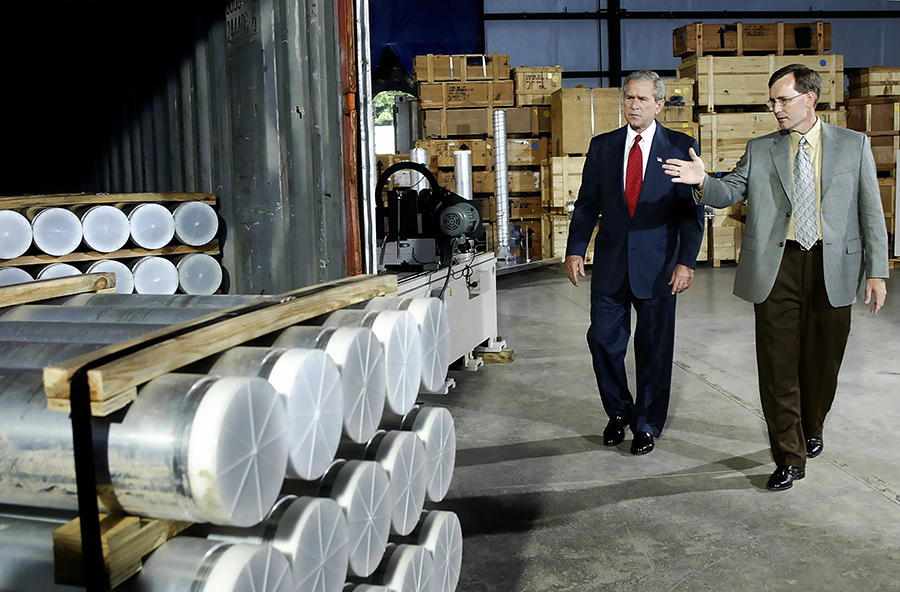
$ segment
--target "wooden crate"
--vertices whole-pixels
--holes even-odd
[[[455,167],[454,152],[461,150],[472,150],[472,167],[492,167],[494,162],[493,149],[493,141],[472,139],[473,140],[454,140],[416,140],[416,148],[424,148],[428,151],[429,163],[429,168],[435,171],[443,167]]]
[[[443,109],[419,111],[425,138],[480,137],[494,137],[494,109],[490,108],[480,109]],[[551,133],[551,115],[549,106],[536,106],[505,109],[506,115],[506,131],[508,135],[529,135],[534,136]]]
[[[691,78],[661,78],[666,87],[666,93],[665,98],[667,103],[678,104],[682,104],[686,106],[693,106],[694,88],[695,81]]]
[[[673,130],[678,131],[698,140],[699,142],[699,124],[694,122],[665,122],[664,126]]]
[[[544,206],[558,210],[565,209],[568,202],[573,202],[577,199],[581,184],[585,158],[580,156],[563,156],[559,157],[551,157],[542,164]]]
[[[515,139],[511,138],[507,140],[507,162],[509,166],[539,166],[548,157],[548,143],[547,138]]]
[[[569,216],[558,214],[545,214],[541,217],[542,225],[542,236],[543,258],[560,257],[565,257],[566,252],[569,226],[571,219]]]
[[[552,93],[562,88],[562,76],[563,68],[559,66],[552,66],[548,67],[517,67],[512,70],[512,76],[515,83],[515,103],[517,107],[533,105],[549,105]]]
[[[758,113],[699,113],[699,137],[701,157],[708,172],[730,172],[743,154],[748,140],[779,130],[777,121],[771,112],[762,112]],[[845,121],[845,113],[842,109],[835,111],[820,111],[816,114],[824,121],[837,126]]]
[[[469,54],[443,55],[427,54],[414,57],[414,76],[416,82],[466,81],[485,80],[505,80],[510,78],[509,56],[505,54]]]
[[[418,87],[419,97],[419,108],[423,110],[433,109],[492,107],[512,107],[514,103],[514,89],[512,80],[501,80],[499,81],[452,82],[419,83]]]
[[[751,53],[773,53],[779,55],[787,53],[798,53],[821,54],[831,49],[831,23],[818,21],[810,23],[747,23],[715,24],[698,22],[682,26],[673,31],[673,56],[678,57],[689,55],[701,56],[710,53],[725,53],[739,56]]]
[[[682,106],[666,105],[657,117],[659,121],[665,124],[676,123],[689,123],[693,121],[693,108],[690,106]]]
[[[877,97],[865,99],[851,99],[847,101],[848,114],[847,119],[847,127],[868,134],[877,169],[894,171],[897,163],[897,153],[900,148],[900,97]]]
[[[828,104],[831,109],[836,108],[836,104],[843,101],[843,55],[828,55],[806,56],[759,56],[727,57],[708,56],[684,60],[678,67],[678,77],[690,77],[696,80],[694,99],[696,105],[705,107],[709,111],[715,111],[716,106],[741,105],[764,106],[768,100],[768,79],[772,73],[784,66],[795,63],[803,64],[819,73],[823,83],[822,93],[818,100],[820,104]]]
[[[592,265],[593,261],[594,253],[594,247],[597,236],[599,229],[599,217],[598,221],[594,228],[593,232],[589,241],[587,249],[585,255],[584,260],[586,265]]]
[[[380,154],[376,156],[377,164],[376,168],[378,177],[389,167],[400,162],[407,162],[411,159],[409,154]],[[411,187],[411,172],[409,169],[398,171],[392,175],[385,188],[389,190],[398,187]]]
[[[900,95],[900,68],[880,66],[868,68],[847,70],[849,81],[849,98],[867,98],[881,96],[893,96]]]
[[[705,224],[704,232],[699,250],[697,254],[696,260],[699,262],[703,262],[708,260],[708,252],[709,224]]]
[[[532,230],[531,241],[531,246],[528,248],[527,253],[531,260],[540,260],[543,256],[543,244],[540,219],[530,220],[510,219],[509,226],[511,231],[515,225],[518,227],[521,234]],[[498,224],[489,224],[490,228],[486,227],[486,233],[494,235],[488,240],[488,244],[492,242],[495,247],[494,251],[499,247]],[[526,249],[515,245],[511,237],[508,243],[511,253],[520,259],[524,260],[526,256]]]
[[[537,170],[515,169],[508,171],[508,185],[510,193],[534,193],[541,190],[542,172]],[[473,170],[473,193],[493,193],[495,189],[495,173],[491,170]],[[436,176],[438,181],[441,186],[454,189],[456,185],[455,172],[451,170],[440,170]]]
[[[556,156],[586,154],[593,136],[616,129],[625,124],[621,112],[621,93],[619,88],[565,88],[553,93],[551,97],[551,122],[552,134],[551,155]]]
[[[541,202],[541,196],[537,195],[530,196],[508,196],[509,215],[511,220],[529,220],[540,219],[544,212]],[[493,223],[497,220],[497,212],[496,199],[493,195],[488,197],[476,197],[482,204],[482,214],[484,219]]]
[[[896,179],[892,178],[883,178],[878,179],[882,202],[884,213],[886,217],[892,217],[896,215]],[[889,227],[889,232],[893,232],[893,228]]]

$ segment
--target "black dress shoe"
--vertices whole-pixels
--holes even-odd
[[[822,434],[806,439],[807,458],[814,458],[822,453],[824,447]]]
[[[609,421],[603,433],[603,437],[604,445],[609,446],[616,446],[624,440],[625,434],[625,420],[620,416],[614,416]]]
[[[777,468],[770,477],[767,483],[766,488],[773,491],[779,491],[786,490],[792,487],[794,481],[805,478],[805,469],[796,467],[789,465],[785,465]]]
[[[641,431],[636,431],[631,446],[631,453],[637,455],[642,455],[651,452],[654,448],[654,437],[649,433]]]

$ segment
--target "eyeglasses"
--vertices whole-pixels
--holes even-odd
[[[809,93],[801,93],[790,97],[771,99],[767,101],[767,105],[772,109],[774,109],[776,105],[783,107],[789,102],[794,99],[798,97],[805,95]]]

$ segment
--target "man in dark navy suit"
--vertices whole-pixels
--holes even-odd
[[[577,287],[579,274],[584,277],[584,256],[599,217],[599,229],[595,243],[591,288],[591,322],[587,337],[602,403],[609,420],[604,432],[604,443],[612,447],[624,441],[626,425],[634,434],[630,452],[640,455],[651,452],[667,418],[673,362],[676,294],[690,288],[703,233],[703,207],[696,205],[690,190],[670,182],[661,165],[669,158],[688,159],[688,148],[699,152],[696,139],[664,127],[654,120],[665,104],[665,85],[654,71],[637,71],[626,77],[623,89],[623,110],[628,125],[592,138],[583,173],[582,182],[569,231],[565,267],[568,278]],[[631,330],[631,308],[638,314],[634,342],[637,389],[633,398],[628,386],[624,361]]]

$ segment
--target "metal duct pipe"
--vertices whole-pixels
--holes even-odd
[[[130,234],[133,241],[140,247],[151,250],[162,248],[170,243],[175,234],[175,221],[172,213],[165,207],[156,203],[142,203],[137,205],[127,204],[122,207],[127,213],[130,225]]]
[[[107,323],[85,324],[60,323],[49,321],[2,321],[0,325],[0,341],[7,342],[33,342],[72,343],[75,338],[86,342],[100,344],[107,344],[118,343],[164,327],[166,325],[142,325]]]
[[[209,255],[200,253],[191,253],[180,257],[175,260],[178,277],[178,290],[190,295],[211,295],[217,291],[221,285],[223,278],[223,271],[219,262]]]
[[[375,297],[365,307],[365,311],[407,310],[412,314],[418,326],[422,345],[422,376],[420,384],[421,389],[426,392],[436,392],[444,385],[450,362],[450,344],[451,334],[445,304],[438,298]]]
[[[414,530],[424,506],[427,484],[424,444],[414,433],[399,431],[380,431],[366,444],[357,444],[345,441],[338,448],[337,456],[344,459],[369,460],[377,462],[384,468],[390,479],[391,496],[393,500],[391,530],[393,534],[406,535]]]
[[[140,294],[174,294],[178,286],[178,271],[172,262],[162,257],[154,256],[149,256],[139,259],[130,265],[134,278],[134,290]]]
[[[95,418],[95,448],[107,456],[100,469],[109,471],[98,476],[101,506],[110,512],[124,512],[145,517],[245,526],[254,525],[264,518],[276,499],[284,477],[287,460],[287,427],[282,403],[272,387],[260,378],[228,378],[169,374],[146,383],[119,423],[110,418]],[[71,427],[68,415],[47,410],[41,371],[1,370],[0,375],[0,475],[0,502],[77,511],[77,502]]]
[[[4,311],[0,310],[0,323],[8,320],[21,321],[49,321],[75,323],[118,323],[164,325],[171,325],[194,319],[212,312],[208,309],[196,308],[131,308],[59,306],[53,305],[19,305]],[[72,331],[79,331],[74,326]]]
[[[407,311],[369,311],[350,309],[333,312],[325,322],[325,327],[363,327],[371,329],[383,347],[386,369],[386,388],[385,413],[404,414],[411,410],[418,394],[422,371],[422,342],[416,319]]]
[[[232,544],[197,537],[179,536],[168,541],[151,554],[136,577],[122,586],[123,592],[173,592],[177,591],[208,592],[293,592],[296,588],[287,558],[274,547],[242,543]]]
[[[281,332],[272,347],[315,349],[322,349],[333,359],[340,371],[343,396],[343,432],[352,440],[359,443],[367,441],[374,435],[383,414],[386,392],[386,369],[382,347],[373,331],[367,328],[341,327],[337,328],[304,326],[295,326]]]
[[[32,228],[27,218],[21,214],[12,210],[0,210],[0,228],[3,228],[3,233],[0,233],[0,259],[14,259],[24,254],[31,247],[33,236]]]
[[[411,544],[424,546],[431,553],[434,567],[432,582],[434,592],[455,592],[458,585],[462,560],[463,542],[463,534],[458,516],[453,512],[436,510],[422,513],[421,518],[415,530],[408,537],[392,537],[391,542],[398,544]]]
[[[430,184],[424,176],[419,172],[414,170],[410,170],[410,185],[413,190],[420,191],[429,188]],[[410,161],[416,163],[421,164],[427,168],[429,165],[429,157],[427,149],[423,148],[413,148],[410,152]]]
[[[198,308],[222,310],[248,304],[272,300],[270,296],[238,295],[154,295],[145,294],[135,295],[101,294],[86,293],[54,301],[67,306],[87,307],[128,308]]]
[[[270,545],[285,555],[291,567],[295,586],[294,592],[341,592],[347,574],[349,555],[349,538],[346,519],[340,504],[329,498],[285,496],[277,502],[265,520],[253,527],[242,529],[231,527],[211,526],[207,535],[209,539],[235,543]]]
[[[515,260],[509,248],[509,192],[508,161],[506,127],[506,112],[502,110],[494,110],[494,129],[495,190],[495,194],[497,217],[497,239],[498,243],[497,260]]]
[[[288,477],[310,480],[320,478],[334,459],[343,426],[343,394],[339,369],[325,351],[317,349],[238,347],[225,352],[217,359],[209,371],[211,375],[252,377],[257,376],[268,381],[280,396],[287,412],[289,447],[287,473]]]
[[[72,208],[74,212],[80,216],[83,232],[83,241],[89,248],[102,253],[114,252],[122,248],[128,241],[130,234],[130,223],[128,218],[122,210],[110,205],[97,205]]]
[[[284,492],[300,496],[328,497],[340,504],[347,522],[349,547],[348,574],[360,577],[367,577],[375,571],[385,549],[390,531],[393,501],[391,495],[389,476],[381,465],[373,461],[355,460],[339,460],[334,462],[320,481],[285,481]]]
[[[81,221],[74,213],[67,209],[61,208],[53,208],[39,209],[33,208],[28,211],[28,215],[31,219],[34,244],[44,253],[55,256],[66,255],[73,252],[82,241],[83,233]]]
[[[408,592],[432,592],[434,569],[433,560],[428,550],[421,546],[415,545],[397,545],[389,544],[376,571],[366,582],[385,586],[388,590]]]
[[[134,276],[130,269],[123,263],[116,260],[109,259],[93,262],[84,269],[84,273],[101,273],[103,272],[114,273],[116,277],[116,294],[131,294],[134,290]]]
[[[472,200],[473,196],[472,150],[462,150],[454,152],[454,172],[456,185],[455,188],[458,195],[468,200]]]
[[[196,201],[180,203],[172,211],[174,222],[174,235],[181,243],[192,246],[200,246],[208,244],[215,238],[219,227],[218,217],[214,209],[207,203]]]
[[[427,407],[418,407],[402,418],[388,417],[382,423],[381,428],[387,430],[401,430],[415,433],[423,442],[426,454],[425,467],[427,483],[426,496],[429,501],[436,502],[442,501],[448,492],[455,467],[456,451],[456,436],[454,420],[447,408]]]
[[[19,284],[33,281],[34,279],[31,274],[23,269],[16,267],[0,267],[0,286]]]

